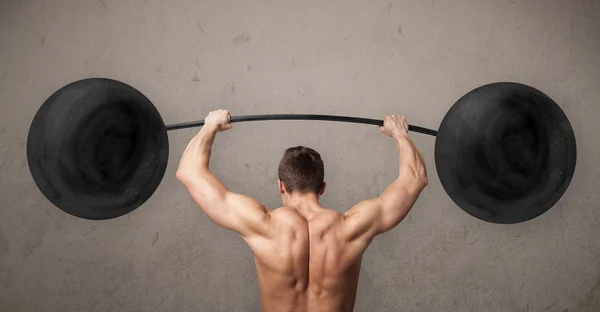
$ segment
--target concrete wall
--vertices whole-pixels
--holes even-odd
[[[31,120],[42,102],[54,91],[71,81],[99,75],[131,83],[153,101],[168,124],[205,118],[211,109],[228,108],[233,115],[287,113],[329,114],[378,118],[394,113],[405,115],[410,123],[436,129],[453,102],[473,88],[494,81],[515,81],[533,85],[557,101],[571,120],[578,143],[578,164],[570,189],[555,207],[532,221],[514,225],[494,225],[474,219],[453,204],[440,185],[435,169],[432,136],[412,135],[426,160],[431,182],[405,221],[392,231],[376,239],[366,252],[355,311],[600,311],[600,147],[598,138],[600,111],[600,0],[465,1],[319,1],[47,0],[1,0],[0,13],[0,311],[260,311],[258,285],[250,251],[236,234],[217,227],[195,206],[174,175],[180,155],[197,129],[169,133],[171,152],[167,174],[154,196],[136,211],[118,219],[94,222],[75,218],[52,206],[35,187],[26,164],[26,137]],[[285,148],[302,144],[316,149],[324,157],[328,186],[322,204],[342,212],[361,200],[379,195],[397,175],[397,146],[374,126],[312,121],[274,121],[234,124],[233,130],[217,136],[210,169],[232,190],[253,196],[272,209],[281,205],[276,183],[278,162]]]

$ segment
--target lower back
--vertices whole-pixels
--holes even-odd
[[[270,272],[265,268],[259,268],[257,265],[258,272],[263,312],[268,312],[272,311],[281,312],[346,312],[353,311],[355,301],[358,282],[358,273],[353,270],[347,274],[338,277],[334,279],[327,277],[318,278],[312,277],[310,281],[299,279],[293,276],[284,276],[275,272]],[[360,266],[355,266],[358,272]]]
[[[353,312],[355,293],[321,294],[317,295],[307,291],[302,293],[286,294],[284,290],[270,294],[266,291],[261,290],[263,312]]]

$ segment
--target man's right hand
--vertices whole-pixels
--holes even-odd
[[[381,132],[391,137],[396,138],[408,135],[408,124],[404,116],[398,116],[394,114],[393,115],[384,117],[384,125],[380,127]]]

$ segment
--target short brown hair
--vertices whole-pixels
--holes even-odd
[[[302,194],[311,193],[319,194],[321,189],[324,178],[324,166],[320,154],[313,149],[302,146],[297,146],[286,149],[278,169],[278,176],[285,186],[287,193],[291,194],[294,192],[298,192]]]

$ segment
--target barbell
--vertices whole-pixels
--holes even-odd
[[[139,208],[155,191],[163,178],[167,166],[169,146],[167,131],[202,126],[204,121],[189,122],[166,126],[157,110],[150,100],[132,86],[112,79],[102,78],[89,78],[70,83],[52,94],[41,106],[32,121],[27,140],[27,155],[30,172],[39,190],[52,204],[65,212],[84,219],[101,220],[119,217]],[[435,136],[435,165],[443,188],[456,205],[472,216],[485,221],[504,224],[523,222],[539,216],[556,204],[568,187],[574,173],[576,160],[576,143],[572,128],[565,114],[553,100],[539,90],[523,84],[511,82],[499,82],[481,86],[469,92],[456,101],[444,117],[437,131],[409,124],[409,131]],[[314,120],[347,122],[383,126],[383,120],[341,116],[286,114],[271,115],[231,116],[230,123],[263,120]]]

